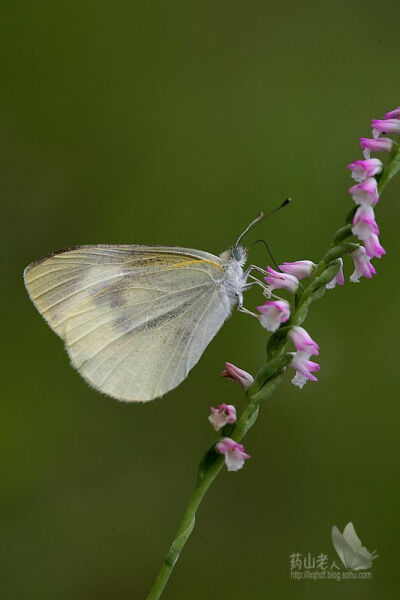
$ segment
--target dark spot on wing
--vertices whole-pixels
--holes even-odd
[[[109,307],[112,309],[122,308],[126,304],[125,293],[125,289],[121,285],[122,275],[121,278],[111,285],[107,282],[95,284],[91,289],[90,296],[91,299],[96,306],[103,307]]]

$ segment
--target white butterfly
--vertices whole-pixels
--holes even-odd
[[[345,567],[352,570],[358,570],[370,568],[372,561],[378,557],[378,555],[375,551],[371,553],[363,546],[355,531],[353,524],[350,521],[345,527],[342,534],[335,525],[332,529],[332,542],[337,552]]]
[[[266,216],[261,213],[246,229],[233,247],[218,257],[202,251],[176,247],[121,245],[84,245],[58,251],[29,265],[24,272],[25,285],[34,304],[53,330],[64,340],[72,364],[91,385],[106,394],[121,400],[144,402],[163,395],[183,381],[227,318],[236,303],[240,311],[250,313],[243,306],[243,292],[254,284],[264,285],[250,273],[255,270],[266,272],[253,265],[243,272],[247,251],[239,244],[244,235]]]

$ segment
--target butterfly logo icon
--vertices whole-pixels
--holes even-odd
[[[346,568],[355,571],[363,569],[367,569],[371,567],[372,561],[378,557],[377,551],[370,552],[363,546],[354,529],[353,523],[349,522],[345,527],[342,534],[335,525],[332,529],[332,539],[333,545],[342,562]]]

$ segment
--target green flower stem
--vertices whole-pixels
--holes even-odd
[[[177,560],[194,527],[197,509],[211,484],[217,476],[224,464],[224,458],[215,452],[213,443],[212,448],[207,452],[202,462],[209,457],[207,466],[199,472],[197,482],[184,513],[175,538],[165,558],[159,573],[146,600],[158,600],[163,592]],[[262,396],[260,389],[254,388],[254,395],[246,394],[246,405],[240,418],[237,423],[231,436],[237,442],[241,441],[248,431],[254,424],[258,415],[258,404],[261,399],[266,399],[273,393],[283,376],[282,368],[279,373],[275,373],[262,388]]]
[[[270,337],[267,347],[268,362],[258,372],[254,382],[247,391],[244,409],[241,416],[235,425],[226,425],[221,432],[224,437],[229,436],[239,443],[255,423],[257,419],[260,404],[269,398],[283,379],[285,368],[292,357],[286,350],[290,328],[301,325],[305,320],[311,303],[324,295],[326,286],[337,273],[340,267],[339,259],[357,249],[360,244],[349,242],[348,238],[352,237],[351,224],[355,209],[353,208],[346,217],[346,225],[338,230],[329,249],[315,269],[306,288],[301,287],[296,297],[295,308],[288,323],[281,327]],[[159,573],[146,600],[159,600],[183,548],[194,528],[197,510],[208,489],[223,467],[225,459],[215,452],[215,442],[204,456],[199,466],[197,481],[184,513],[175,538],[165,558]],[[378,187],[380,195],[392,177],[400,170],[400,144],[395,144],[390,159],[379,180]]]
[[[174,541],[171,546],[169,551],[165,557],[162,566],[151,590],[146,600],[158,600],[160,597],[166,585],[181,551],[190,535],[195,525],[195,515],[200,504],[209,487],[220,471],[223,465],[223,457],[219,456],[207,470],[204,476],[198,480],[194,490],[190,498],[183,516]]]

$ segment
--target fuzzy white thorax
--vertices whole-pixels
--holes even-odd
[[[247,258],[247,251],[241,246],[235,246],[221,253],[219,257],[222,261],[225,274],[224,284],[232,303],[232,305],[236,303],[239,297],[241,297],[246,283],[243,271],[243,266],[245,265]]]

